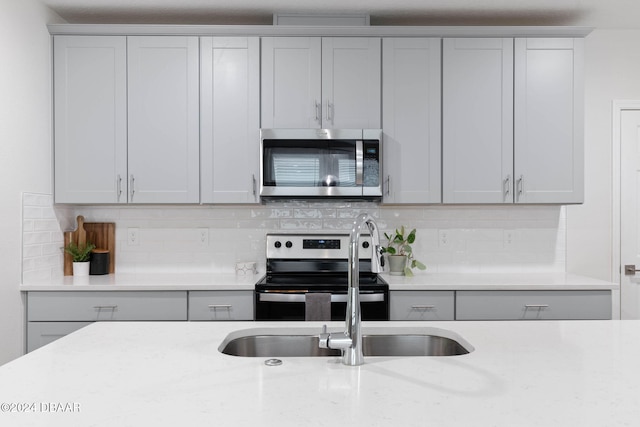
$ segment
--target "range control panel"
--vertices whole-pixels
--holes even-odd
[[[350,238],[350,234],[267,234],[266,239],[266,259],[348,259]],[[362,235],[359,242],[358,258],[365,259],[371,257],[371,239],[370,235]]]

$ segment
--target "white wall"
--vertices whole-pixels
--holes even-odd
[[[23,306],[19,289],[21,269],[21,224],[22,192],[27,191],[51,193],[51,159],[50,58],[49,35],[45,24],[56,19],[38,0],[2,0],[0,7],[0,179],[0,237],[0,364],[21,355],[23,350]]]
[[[567,271],[607,280],[612,280],[612,258],[612,143],[611,139],[612,125],[612,101],[618,99],[640,99],[640,30],[595,30],[586,38],[585,79],[585,204],[567,207]]]

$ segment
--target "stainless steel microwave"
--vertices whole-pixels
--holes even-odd
[[[382,130],[376,129],[261,129],[260,193],[261,197],[309,198],[322,197],[377,199],[382,196],[381,176],[382,172]]]

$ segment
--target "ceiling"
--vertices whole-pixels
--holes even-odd
[[[324,13],[346,13],[369,14],[371,18],[371,25],[546,25],[589,26],[601,28],[640,28],[640,3],[636,0],[41,0],[69,23],[214,24],[271,24],[274,12]]]

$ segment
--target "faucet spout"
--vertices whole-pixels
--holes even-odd
[[[376,273],[381,272],[383,264],[377,224],[371,215],[365,213],[358,216],[354,222],[350,235],[348,282],[348,293],[346,317],[345,321],[346,327],[344,333],[334,337],[330,334],[320,334],[320,346],[325,348],[342,349],[342,363],[351,366],[358,366],[364,364],[364,358],[362,346],[361,314],[359,292],[359,242],[362,232],[366,229],[372,237],[372,255],[371,259],[372,271]]]

